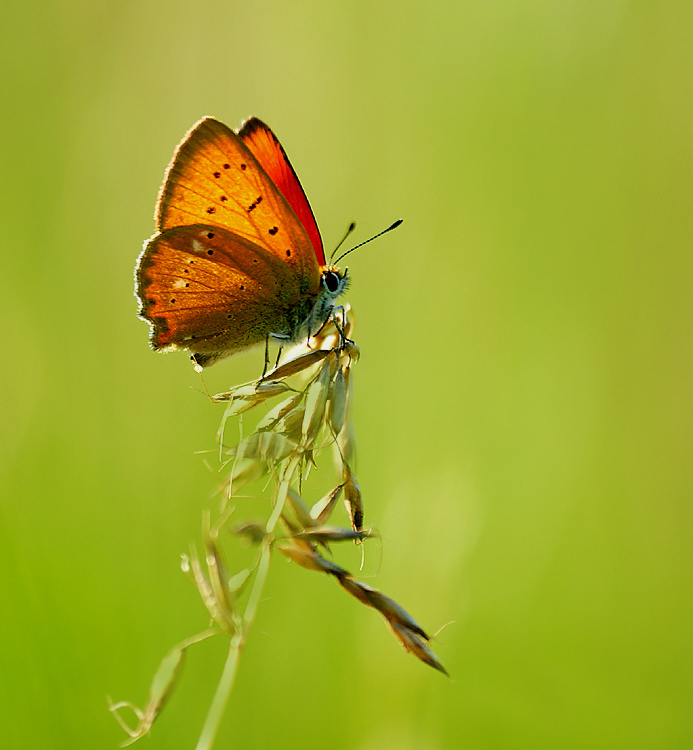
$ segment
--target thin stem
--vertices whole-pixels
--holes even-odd
[[[240,657],[256,615],[269,570],[274,529],[283,509],[291,480],[300,462],[299,456],[293,456],[284,470],[278,489],[274,507],[266,527],[266,532],[254,581],[243,615],[243,626],[231,640],[229,651],[223,671],[199,738],[195,750],[211,750],[233,687],[238,669]]]
[[[246,636],[254,620],[267,576],[268,574],[271,548],[269,543],[265,541],[263,547],[254,582],[246,606],[243,618],[244,624],[244,631]]]
[[[282,474],[282,479],[278,488],[277,497],[272,513],[266,525],[266,533],[269,535],[273,534],[274,528],[279,519],[283,510],[290,482],[300,463],[300,457],[297,455],[293,455],[285,470]]]
[[[195,749],[196,750],[209,750],[212,746],[221,722],[226,705],[234,684],[239,664],[241,651],[244,644],[245,638],[239,635],[232,638],[225,666]]]

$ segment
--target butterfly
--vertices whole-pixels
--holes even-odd
[[[206,367],[230,355],[272,338],[280,344],[298,342],[317,332],[331,316],[335,301],[348,286],[348,273],[325,261],[322,239],[306,195],[281,144],[267,125],[255,117],[246,120],[237,133],[212,117],[202,118],[190,129],[176,149],[159,192],[155,212],[156,233],[146,241],[135,270],[139,317],[150,324],[150,346],[157,351],[188,350],[197,366]]]

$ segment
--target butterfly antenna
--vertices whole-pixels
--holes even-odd
[[[329,265],[332,265],[332,259],[337,251],[342,245],[348,237],[354,230],[356,226],[356,223],[352,221],[349,225],[344,235],[337,245],[334,249],[332,253],[328,262]]]
[[[378,233],[367,240],[358,244],[354,247],[342,254],[335,262],[335,264],[340,262],[339,261],[354,250],[359,248],[366,244],[398,227],[403,223],[403,219],[398,219],[394,223],[384,230]]]

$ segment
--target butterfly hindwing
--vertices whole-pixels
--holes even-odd
[[[138,262],[137,271],[137,294],[141,303],[140,316],[151,324],[150,342],[154,349],[186,348],[193,352],[226,355],[263,341],[269,333],[283,333],[292,327],[294,313],[314,301],[312,296],[303,301],[295,275],[275,254],[220,227],[209,225],[192,225],[169,229],[156,235],[147,242]]]

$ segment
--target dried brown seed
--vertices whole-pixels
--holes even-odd
[[[358,581],[349,575],[339,579],[339,584],[349,593],[357,599],[363,604],[367,606],[372,606],[369,597],[369,593],[370,587]]]
[[[412,632],[402,625],[388,621],[387,624],[393,634],[400,642],[405,651],[412,654],[425,663],[449,677],[448,673],[436,656],[425,641],[415,633]]]
[[[418,624],[394,601],[369,585],[355,579],[349,575],[339,577],[339,584],[349,593],[365,605],[377,609],[383,616],[387,625],[406,651],[414,655],[425,663],[447,675],[448,673],[427,644],[428,636]]]
[[[426,640],[431,639],[421,627],[398,603],[378,590],[369,587],[368,596],[371,606],[378,610],[392,625],[397,625],[415,633],[422,638]]]

